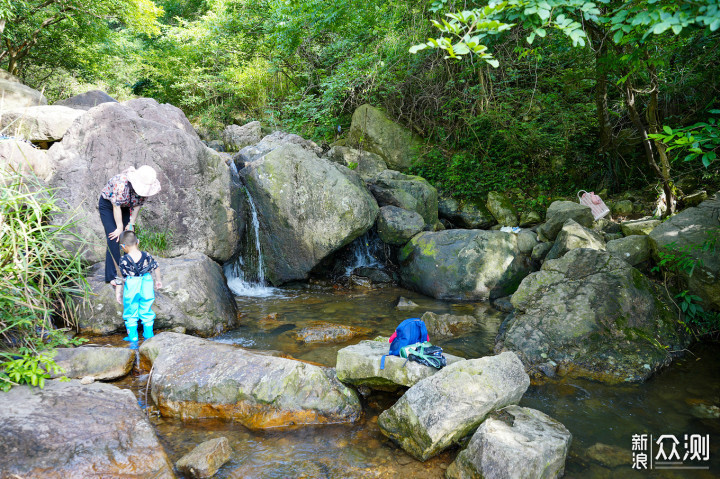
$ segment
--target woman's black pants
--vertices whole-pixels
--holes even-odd
[[[113,213],[113,204],[108,200],[100,196],[98,207],[101,221],[105,231],[105,237],[108,247],[106,252],[105,271],[105,282],[109,282],[117,276],[117,272],[115,264],[120,262],[120,249],[118,241],[109,239],[108,235],[117,229]],[[129,222],[130,218],[130,208],[121,208],[122,214],[123,230]]]

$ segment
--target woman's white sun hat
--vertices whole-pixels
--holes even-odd
[[[150,166],[144,165],[137,169],[132,169],[126,174],[133,188],[138,195],[145,197],[153,196],[162,189],[155,170]]]

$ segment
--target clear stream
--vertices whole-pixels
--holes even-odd
[[[720,420],[716,417],[720,403],[720,344],[700,344],[671,366],[646,383],[609,386],[581,380],[567,380],[529,388],[520,404],[543,411],[563,423],[573,435],[565,478],[674,477],[708,478],[720,476]],[[484,319],[476,330],[462,337],[433,341],[450,353],[469,358],[491,354],[496,332],[504,315],[483,303],[451,303],[433,300],[400,288],[337,290],[329,286],[311,284],[272,290],[264,297],[237,297],[242,327],[213,339],[253,349],[278,350],[301,359],[334,367],[337,349],[379,335],[389,336],[400,321],[430,311],[440,313],[473,314]],[[234,452],[231,460],[217,474],[221,478],[441,478],[459,449],[450,450],[423,463],[414,460],[381,434],[377,425],[377,416],[398,398],[386,393],[372,395],[364,400],[364,416],[358,424],[255,432],[233,423],[214,420],[184,421],[150,416],[171,461],[175,462],[200,442],[220,436],[228,437]],[[684,434],[710,434],[710,470],[667,470],[635,471],[631,469],[631,439],[633,434],[673,434],[681,440]],[[303,344],[293,339],[293,333],[314,320],[369,328],[371,332],[345,343]],[[135,391],[142,408],[147,406],[145,397],[146,371],[137,371],[117,384]],[[601,459],[587,451],[598,442],[616,447],[610,457]],[[412,300],[420,306],[416,311],[401,311],[394,308],[400,295]],[[96,344],[119,343],[117,336],[93,339]],[[622,464],[610,468],[614,460]]]

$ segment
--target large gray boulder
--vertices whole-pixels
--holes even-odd
[[[482,478],[487,479],[525,479],[529,478],[548,479],[563,477],[566,459],[572,438],[571,433],[560,422],[537,410],[513,405],[492,413],[479,427],[464,450],[460,452],[445,474],[448,479]]]
[[[378,234],[384,243],[394,245],[403,245],[418,233],[422,231],[425,226],[425,222],[419,213],[392,206],[383,206],[380,209],[377,221],[377,228]]]
[[[384,170],[368,183],[368,188],[375,198],[380,206],[394,206],[419,213],[423,218],[427,226],[432,227],[438,222],[438,197],[437,190],[426,180],[418,176],[406,175],[394,170]]]
[[[377,154],[385,161],[388,167],[397,170],[405,170],[411,166],[413,161],[417,156],[423,142],[408,129],[390,120],[382,110],[366,104],[357,108],[353,114],[347,141],[347,146],[364,150]]]
[[[0,411],[0,476],[9,478],[24,477],[59,479],[96,477],[153,478],[174,478],[171,465],[148,420],[131,391],[101,382],[83,386],[77,379],[66,382],[47,380],[43,389],[26,386],[18,386],[1,395],[3,404]]]
[[[355,386],[364,386],[379,390],[394,391],[403,387],[411,387],[420,380],[438,373],[437,369],[395,356],[385,356],[385,369],[380,369],[382,355],[387,355],[389,348],[389,344],[387,340],[367,340],[338,350],[336,366],[337,376],[341,382]],[[444,354],[448,364],[465,360],[453,355]]]
[[[154,366],[150,386],[152,397],[163,416],[190,418],[214,417],[233,420],[251,429],[260,429],[287,426],[354,422],[360,417],[361,405],[356,393],[338,381],[334,369],[320,367],[295,360],[260,354],[229,345],[180,334],[164,332],[146,341],[140,346],[141,358],[150,362]]]
[[[264,137],[259,143],[242,148],[232,159],[237,164],[238,169],[242,169],[246,163],[251,163],[261,158],[272,151],[286,145],[295,145],[310,153],[320,156],[323,150],[317,144],[310,140],[305,139],[296,134],[292,134],[281,131],[276,131]]]
[[[584,227],[579,224],[572,219],[568,219],[557,236],[554,245],[546,255],[545,260],[557,259],[573,249],[582,248],[601,250],[606,250],[605,241],[600,233]]]
[[[333,146],[326,155],[329,160],[343,165],[353,169],[365,182],[369,181],[381,172],[387,169],[385,161],[379,156],[373,153],[342,146]]]
[[[420,381],[408,390],[394,405],[379,416],[378,424],[382,433],[395,441],[406,451],[417,459],[424,461],[459,441],[477,428],[492,411],[519,402],[531,382],[516,354],[506,352],[499,355],[457,362],[444,368],[439,372]]]
[[[553,241],[568,219],[572,219],[582,226],[589,228],[593,225],[594,217],[589,207],[570,201],[556,201],[551,204],[546,213],[546,222],[538,228],[538,235],[542,241]]]
[[[679,330],[676,314],[665,304],[661,293],[645,276],[625,262],[604,251],[585,249],[573,249],[560,259],[545,261],[541,270],[525,278],[511,300],[515,310],[514,314],[501,329],[505,331],[499,335],[496,351],[515,351],[534,374],[549,370],[571,377],[583,377],[609,383],[644,380],[672,360],[669,351],[683,350],[689,341]]]
[[[0,80],[0,105],[2,110],[28,107],[42,105],[47,105],[47,100],[42,93],[21,83],[15,79],[4,78]]]
[[[679,272],[687,283],[689,290],[703,299],[702,305],[704,309],[711,309],[720,310],[720,254],[716,248],[703,247],[713,241],[717,241],[720,235],[720,194],[716,194],[714,198],[704,201],[697,207],[686,209],[661,224],[651,231],[649,235],[654,255],[658,258],[661,251],[665,253],[672,252],[676,255],[681,251],[687,252],[695,263],[695,267],[691,276],[685,271]],[[670,243],[675,243],[675,249],[670,249]]]
[[[481,300],[492,299],[512,294],[525,276],[531,272],[528,257],[519,253],[516,234],[497,231],[473,230],[447,230],[438,232],[423,232],[413,237],[399,253],[402,281],[408,287],[438,299],[471,300]]]
[[[86,346],[74,348],[58,348],[53,359],[62,370],[59,374],[51,373],[51,377],[59,377],[64,376],[79,379],[90,376],[97,380],[110,380],[120,378],[128,374],[132,369],[136,356],[134,351],[128,348],[106,347],[95,347]]]
[[[156,169],[162,190],[147,201],[140,215],[145,228],[159,232],[169,232],[172,236],[166,256],[177,256],[195,251],[201,252],[220,262],[228,260],[234,254],[239,238],[239,220],[235,210],[240,208],[239,199],[231,188],[231,173],[221,157],[202,143],[181,111],[170,105],[160,105],[155,100],[139,99],[124,103],[104,103],[88,111],[75,121],[62,140],[49,150],[50,160],[55,170],[49,183],[58,189],[57,194],[70,215],[78,222],[77,233],[88,242],[85,258],[89,264],[104,260],[106,252],[105,234],[97,212],[99,193],[110,178],[131,166],[150,165]]]
[[[493,216],[501,226],[518,226],[518,215],[516,209],[508,197],[499,192],[491,191],[488,195],[486,206]]]
[[[310,271],[323,259],[365,233],[374,224],[379,209],[375,200],[368,192],[360,179],[346,168],[321,158],[298,145],[286,144],[270,152],[257,161],[250,163],[241,171],[241,175],[256,205],[261,227],[260,239],[264,255],[267,278],[276,285],[289,281],[305,279]]]
[[[204,336],[211,336],[230,329],[236,325],[237,317],[236,305],[232,294],[228,288],[220,266],[202,253],[193,253],[174,258],[156,258],[162,274],[163,286],[156,294],[153,310],[156,312],[155,329],[169,329],[182,326],[189,332]],[[78,322],[80,329],[88,333],[105,334],[124,330],[125,326],[122,318],[123,306],[116,301],[113,288],[104,282],[104,262],[94,266],[90,275],[87,279],[92,292],[83,308],[79,310]]]
[[[651,243],[648,235],[633,235],[613,240],[607,242],[606,247],[607,251],[612,255],[625,261],[631,265],[635,266],[649,260],[651,256]]]
[[[262,129],[262,124],[258,121],[253,121],[242,126],[236,125],[227,125],[223,131],[222,136],[224,144],[228,151],[238,151],[247,146],[254,145],[260,142],[263,138]]]
[[[6,135],[24,139],[34,142],[53,142],[61,140],[70,126],[79,116],[83,115],[84,111],[62,106],[55,105],[45,106],[37,106],[4,110],[0,116],[0,129]]]
[[[13,139],[0,140],[0,167],[9,167],[25,175],[33,174],[43,181],[48,180],[52,173],[52,168],[48,156],[47,151],[36,148],[29,143],[25,141]]]
[[[488,229],[498,223],[482,201],[465,201],[461,203],[454,199],[445,197],[439,199],[438,206],[440,218],[446,219],[458,227],[466,229]]]
[[[103,91],[99,90],[92,90],[87,92],[73,96],[63,100],[54,103],[54,105],[58,105],[86,111],[102,103],[115,103],[118,101]]]

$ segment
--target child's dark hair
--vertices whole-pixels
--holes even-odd
[[[136,234],[132,231],[128,230],[121,233],[119,237],[119,243],[128,246],[133,246],[138,244],[138,240]]]

